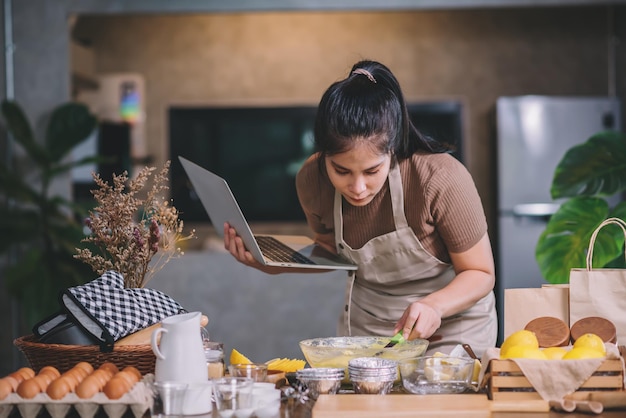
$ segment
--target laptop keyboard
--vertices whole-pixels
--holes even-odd
[[[263,254],[269,259],[274,262],[282,262],[304,264],[316,264],[316,263],[282,243],[275,238],[270,236],[254,236]]]

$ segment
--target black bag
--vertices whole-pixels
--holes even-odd
[[[34,326],[33,332],[41,342],[54,342],[64,344],[99,344],[102,352],[112,351],[115,341],[161,321],[166,317],[187,312],[180,304],[161,291],[145,288],[124,288],[123,276],[117,271],[108,271],[100,277],[84,285],[69,288],[62,292],[59,298],[61,309],[59,313],[45,319]]]

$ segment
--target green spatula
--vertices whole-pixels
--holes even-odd
[[[382,350],[374,354],[374,357],[380,356],[384,353],[384,349],[393,347],[394,346],[399,343],[401,343],[405,341],[404,337],[402,335],[402,331],[400,331],[390,339],[390,341],[384,346]]]
[[[402,334],[402,331],[400,331],[392,337],[388,343],[383,347],[386,348],[390,348],[396,345],[396,344],[404,342],[405,340]]]

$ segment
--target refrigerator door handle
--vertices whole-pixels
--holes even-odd
[[[523,204],[515,205],[512,210],[513,216],[518,217],[538,218],[547,220],[559,209],[560,205],[553,203],[533,203],[531,204]]]

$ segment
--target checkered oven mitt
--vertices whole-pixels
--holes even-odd
[[[169,296],[159,290],[144,288],[124,288],[123,276],[117,271],[107,271],[100,277],[84,285],[68,288],[60,295],[60,302],[68,313],[87,331],[99,340],[103,351],[112,350],[114,341],[159,322],[166,317],[186,312],[184,308]]]

